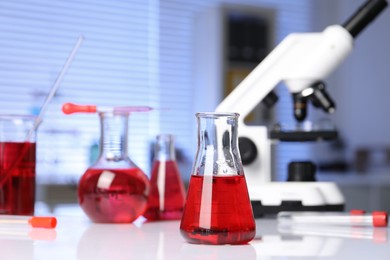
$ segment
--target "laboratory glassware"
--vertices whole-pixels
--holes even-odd
[[[36,116],[22,115],[0,115],[0,214],[23,215],[34,215],[35,196],[36,160],[36,132],[34,126]]]
[[[55,217],[41,216],[26,216],[4,215],[0,215],[0,228],[3,226],[9,227],[14,226],[26,227],[39,228],[46,228],[51,229],[55,228],[57,224],[57,220]]]
[[[154,109],[148,106],[124,106],[108,107],[104,107],[93,105],[80,105],[72,103],[66,103],[62,105],[62,109],[63,113],[67,114],[78,113],[89,113],[110,112],[129,112],[127,113],[134,112],[148,112]]]
[[[166,220],[181,219],[185,200],[185,189],[181,177],[175,154],[174,137],[173,135],[165,134],[156,136],[155,151],[152,167],[151,181],[151,189],[148,201],[148,208],[143,216],[150,220]]]
[[[279,212],[277,215],[277,219],[280,225],[322,225],[332,225],[355,226],[363,226],[382,227],[386,227],[388,224],[388,214],[383,211],[374,211],[371,213],[365,213],[357,214],[353,212],[348,213],[342,212]]]
[[[78,187],[78,197],[80,206],[91,220],[98,223],[130,223],[143,214],[147,206],[147,202],[150,186],[149,180],[145,174],[128,156],[128,123],[129,113],[125,112],[99,112],[101,131],[99,150],[99,156],[96,162],[89,167],[81,178]]]
[[[250,201],[237,142],[237,123],[239,114],[233,113],[197,113],[198,133],[198,147],[188,189],[186,202],[180,226],[181,235],[190,243],[207,244],[245,244],[253,239],[256,232],[255,222]]]

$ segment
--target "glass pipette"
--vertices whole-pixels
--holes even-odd
[[[104,107],[93,105],[79,105],[71,103],[67,103],[63,104],[62,109],[63,113],[67,114],[78,113],[89,113],[110,112],[129,112],[127,113],[134,112],[147,112],[153,110],[153,108],[148,106],[126,106],[108,107]]]
[[[347,213],[339,212],[279,212],[277,216],[278,221],[281,225],[304,224],[311,224],[340,225],[359,226],[363,226],[384,227],[388,225],[388,213],[381,211],[375,211],[370,214],[366,213],[360,214]]]

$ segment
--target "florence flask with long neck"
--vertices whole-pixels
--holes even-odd
[[[93,222],[102,223],[130,223],[143,214],[146,209],[150,186],[149,180],[142,170],[132,162],[128,155],[128,121],[129,113],[120,112],[120,113],[103,112],[99,113],[100,119],[101,133],[99,149],[99,156],[97,160],[93,165],[89,167],[81,178],[78,187],[78,194],[79,204],[86,214]]]
[[[198,131],[198,147],[188,189],[185,207],[180,225],[181,234],[190,243],[219,245],[224,244],[246,244],[254,238],[256,231],[255,223],[238,147],[237,126],[239,114],[233,113],[220,114],[216,113],[197,113]]]

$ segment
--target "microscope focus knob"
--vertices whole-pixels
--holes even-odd
[[[316,169],[316,165],[309,161],[302,161],[296,162],[290,162],[288,166],[288,177],[287,181],[296,182],[311,182],[316,181],[315,176]]]
[[[239,147],[241,158],[243,165],[247,165],[251,163],[257,158],[258,152],[255,144],[253,141],[246,137],[239,137],[238,141],[239,143]]]

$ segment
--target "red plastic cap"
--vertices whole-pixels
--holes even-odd
[[[31,226],[35,228],[55,228],[57,224],[57,219],[54,217],[31,217],[28,222]]]
[[[374,227],[386,227],[388,224],[388,216],[387,212],[381,211],[374,211],[372,214],[373,219],[373,223]]]

